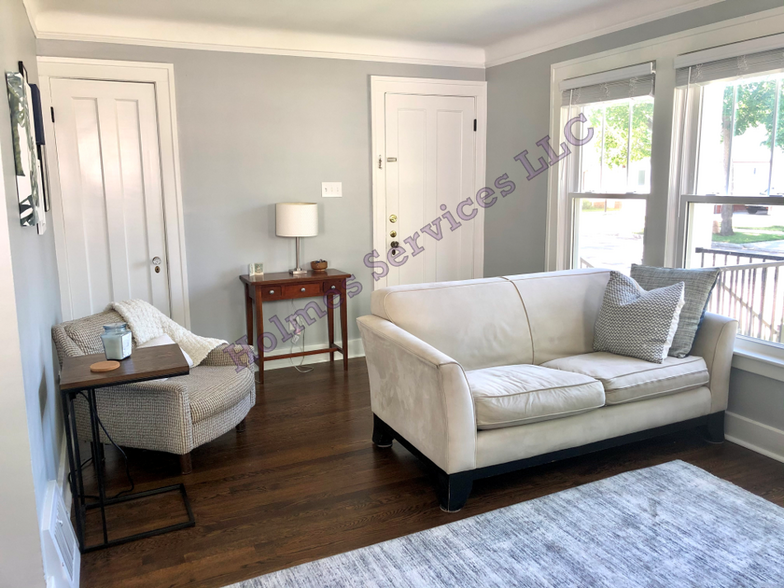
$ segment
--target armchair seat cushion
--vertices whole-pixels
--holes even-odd
[[[556,370],[534,365],[523,364],[497,367],[468,371],[466,375],[475,406],[477,429],[495,429],[554,419],[581,413],[602,407],[606,401],[602,384],[595,379],[581,374]]]
[[[694,389],[708,384],[710,377],[704,359],[697,356],[689,356],[682,358],[666,357],[661,364],[653,363],[638,359],[605,352],[596,352],[552,360],[542,365],[548,367],[594,378],[603,384],[608,405],[620,404]]]
[[[179,384],[184,384],[187,388],[190,403],[191,417],[193,423],[197,423],[236,405],[245,399],[254,386],[254,378],[253,371],[247,368],[238,370],[235,366],[227,367],[199,366],[191,369],[190,374],[176,378]]]

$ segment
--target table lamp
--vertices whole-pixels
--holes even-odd
[[[303,275],[308,272],[300,267],[300,237],[318,236],[318,211],[316,203],[276,203],[276,235],[280,237],[296,237],[296,268],[289,271],[294,275]]]

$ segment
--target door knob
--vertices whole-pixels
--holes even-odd
[[[392,223],[396,223],[397,221],[397,216],[394,214],[392,214],[391,216],[390,214],[389,221]]]
[[[398,248],[399,246],[399,242],[397,241],[393,241],[390,243],[390,247],[393,248]]]
[[[156,256],[151,260],[154,266],[158,266],[161,265],[162,261],[160,257]]]
[[[391,230],[393,231],[390,231],[390,237],[394,238],[395,237],[397,236],[397,232],[395,230]]]

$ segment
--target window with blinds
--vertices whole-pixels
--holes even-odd
[[[563,122],[584,114],[586,121],[582,126],[594,128],[594,136],[591,142],[583,146],[568,162],[564,180],[571,205],[573,267],[607,267],[628,273],[632,263],[642,263],[647,199],[650,189],[651,153],[655,80],[654,63],[647,63],[564,81],[560,85]],[[588,129],[580,129],[580,136],[586,136]]]
[[[782,81],[784,77],[784,49],[777,49],[681,67],[676,72],[676,84],[687,91],[692,101],[699,100],[698,139],[693,146],[696,166],[692,191],[698,194],[745,196],[776,195],[784,194],[784,170],[781,165],[784,145],[784,126],[782,102]]]
[[[562,105],[566,120],[583,113],[588,120],[587,125],[595,129],[593,142],[582,149],[579,160],[579,172],[574,178],[573,192],[608,193],[650,193],[650,165],[655,77],[653,62],[571,80],[562,82]]]
[[[739,319],[739,335],[779,343],[784,339],[784,290],[777,287],[780,269],[784,266],[784,95],[784,36],[778,35],[676,57],[676,84],[683,108],[683,139],[680,161],[681,192],[680,205],[684,213],[684,266],[689,267],[722,266],[724,270],[710,303],[710,310]]]

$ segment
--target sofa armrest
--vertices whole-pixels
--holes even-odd
[[[368,367],[371,392],[371,405],[374,413],[448,474],[476,468],[476,439],[477,431],[473,402],[463,368],[458,362],[389,321],[369,314],[357,320],[362,338]]]
[[[706,312],[698,330],[690,354],[700,356],[705,360],[710,376],[710,387],[712,399],[711,406],[711,413],[723,411],[727,408],[730,373],[734,349],[734,343],[738,324],[738,320],[715,314]]]

